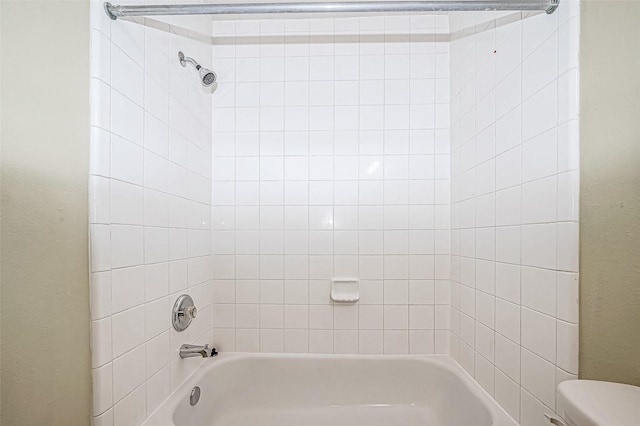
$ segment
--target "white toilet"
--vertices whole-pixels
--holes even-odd
[[[562,418],[567,426],[640,426],[640,387],[625,384],[588,380],[571,380],[560,383],[558,390],[557,412]],[[562,425],[562,423],[550,419],[551,423]]]

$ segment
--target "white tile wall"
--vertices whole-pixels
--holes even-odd
[[[223,351],[346,353],[449,353],[522,425],[542,424],[541,413],[555,410],[555,384],[577,374],[578,31],[578,3],[566,0],[554,15],[462,13],[434,16],[216,22],[213,26],[214,43],[190,30],[211,33],[211,21],[173,18],[171,32],[159,21],[109,21],[100,2],[92,2],[91,65],[91,283],[95,425],[133,425],[141,423],[200,362],[177,359],[180,344],[213,342]],[[217,71],[220,85],[214,96],[202,94],[192,71],[179,67],[173,57],[181,49]],[[171,329],[169,315],[174,299],[184,292],[192,295],[201,313],[188,331],[178,334]],[[334,305],[329,298],[330,277],[359,277],[362,300],[356,305]]]
[[[211,45],[179,36],[164,29],[155,29],[143,22],[110,21],[104,13],[101,0],[91,3],[91,195],[91,307],[92,320],[93,412],[95,425],[135,425],[143,421],[198,364],[199,360],[180,360],[176,351],[182,343],[212,342],[212,286],[210,247],[211,190],[211,98],[200,90],[197,78],[191,70],[180,67],[176,59],[177,51],[183,50],[205,63],[211,63]],[[170,326],[170,315],[173,302],[182,293],[190,293],[199,309],[199,316],[188,331],[178,334]],[[190,29],[210,33],[209,21],[174,21],[189,24]]]
[[[577,376],[578,236],[578,121],[577,104],[579,11],[577,2],[565,1],[555,14],[487,14],[455,13],[450,15],[452,35],[451,50],[451,250],[451,355],[522,425],[544,425],[543,413],[555,411],[557,382]]]
[[[214,60],[221,81],[213,102],[213,252],[215,341],[223,350],[281,352],[364,353],[442,353],[448,351],[449,257],[449,44],[442,34],[448,31],[446,15],[307,20],[216,22]],[[354,305],[334,305],[328,296],[331,277],[359,277],[361,301]]]

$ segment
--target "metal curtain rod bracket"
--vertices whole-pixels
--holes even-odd
[[[425,0],[423,1],[385,1],[311,2],[257,3],[194,4],[158,5],[113,5],[109,2],[104,3],[105,12],[113,21],[120,17],[135,16],[182,15],[260,14],[317,13],[377,13],[459,11],[544,11],[548,14],[553,13],[558,6],[559,0]]]

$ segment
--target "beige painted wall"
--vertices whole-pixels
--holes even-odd
[[[640,41],[640,0],[619,1],[585,0],[582,5],[581,30],[581,139],[580,276],[580,378],[616,381],[640,385],[640,57],[638,49]]]
[[[1,232],[1,368],[1,423],[6,426],[61,425],[90,425],[91,401],[89,335],[88,224],[89,98],[89,0],[3,0],[1,4],[2,103]]]

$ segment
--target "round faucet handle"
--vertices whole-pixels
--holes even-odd
[[[192,298],[188,294],[184,294],[179,296],[174,304],[172,311],[172,324],[174,329],[179,332],[184,331],[188,327],[191,322],[197,315],[197,310]]]
[[[186,308],[184,312],[186,317],[190,319],[193,319],[197,317],[197,310],[196,306],[190,306]]]

